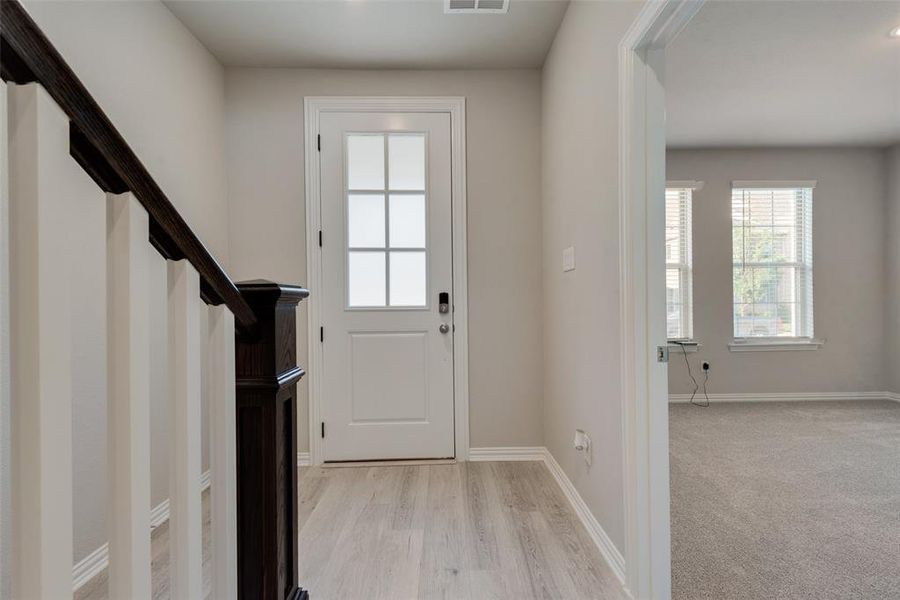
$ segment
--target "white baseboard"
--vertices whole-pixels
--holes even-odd
[[[886,399],[896,402],[900,402],[900,393],[888,392],[886,392],[885,395]]]
[[[494,461],[543,461],[546,453],[546,448],[542,447],[485,447],[483,448],[469,448],[469,461],[477,462]]]
[[[297,452],[297,467],[306,467],[311,465],[310,452]]]
[[[624,558],[590,510],[569,478],[546,447],[487,447],[483,448],[469,448],[469,461],[542,461],[546,466],[552,475],[596,546],[624,589],[625,583],[625,563]]]
[[[623,587],[625,586],[625,561],[623,556],[613,543],[584,501],[571,481],[550,452],[545,447],[544,452],[544,462],[558,484],[587,531],[592,540]]]
[[[109,561],[108,543],[105,543],[73,566],[73,590],[76,591],[108,567]],[[169,517],[169,499],[167,498],[158,505],[151,509],[150,518],[151,531],[167,521]],[[206,470],[201,476],[201,493],[210,487],[210,471]]]
[[[900,396],[886,392],[818,392],[816,393],[759,393],[737,394],[709,394],[709,401],[717,403],[742,402],[785,402],[808,401],[844,401],[867,400],[878,400],[893,399]],[[669,403],[686,403],[690,401],[690,394],[670,394]],[[698,393],[695,397],[695,402],[706,400],[702,393]]]
[[[151,531],[157,528],[166,522],[167,522],[169,515],[169,499],[167,498],[158,505],[151,509],[150,520]]]
[[[105,570],[108,565],[108,542],[104,544],[73,566],[73,586],[75,592],[79,589],[95,576]]]

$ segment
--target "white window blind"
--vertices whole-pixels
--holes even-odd
[[[733,255],[733,310],[735,338],[813,338],[812,227],[812,185],[756,186],[748,182],[735,182],[732,191]]]
[[[691,216],[692,188],[666,188],[665,205],[666,211],[665,232],[667,321],[667,335],[669,339],[680,340],[691,339],[693,335],[692,294],[692,220]]]

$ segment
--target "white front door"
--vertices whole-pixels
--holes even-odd
[[[324,113],[319,117],[322,219],[322,317],[323,371],[322,400],[324,460],[331,461],[454,457],[453,392],[453,354],[450,140],[450,115],[446,113]]]

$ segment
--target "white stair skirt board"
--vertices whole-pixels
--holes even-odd
[[[481,462],[490,461],[543,461],[547,451],[545,447],[487,447],[483,448],[469,448],[469,461]]]
[[[297,467],[307,467],[311,465],[310,452],[297,452]]]
[[[108,543],[105,543],[73,566],[73,591],[76,591],[108,567],[109,557]],[[151,509],[150,518],[150,527],[152,531],[167,521],[169,517],[169,500],[167,499]],[[201,476],[201,492],[206,491],[210,486],[210,471],[206,470]]]
[[[625,560],[588,507],[571,481],[553,456],[546,447],[490,447],[486,448],[469,448],[469,461],[485,462],[496,461],[542,461],[551,473],[594,543],[624,589],[625,583]]]
[[[777,393],[735,394],[709,394],[709,401],[717,403],[742,402],[783,402],[806,401],[845,401],[868,400],[896,400],[899,395],[888,392],[820,392],[816,393]],[[670,394],[669,403],[689,403],[691,394]],[[694,398],[695,402],[704,402],[706,397],[699,391]]]

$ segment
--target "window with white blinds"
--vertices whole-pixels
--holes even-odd
[[[667,326],[667,337],[672,340],[689,340],[693,337],[692,292],[692,247],[691,214],[692,188],[666,188],[665,205],[666,210],[665,227]]]
[[[751,182],[734,182],[732,191],[733,257],[733,313],[735,338],[813,338],[812,182],[777,186],[771,183],[755,185]]]

